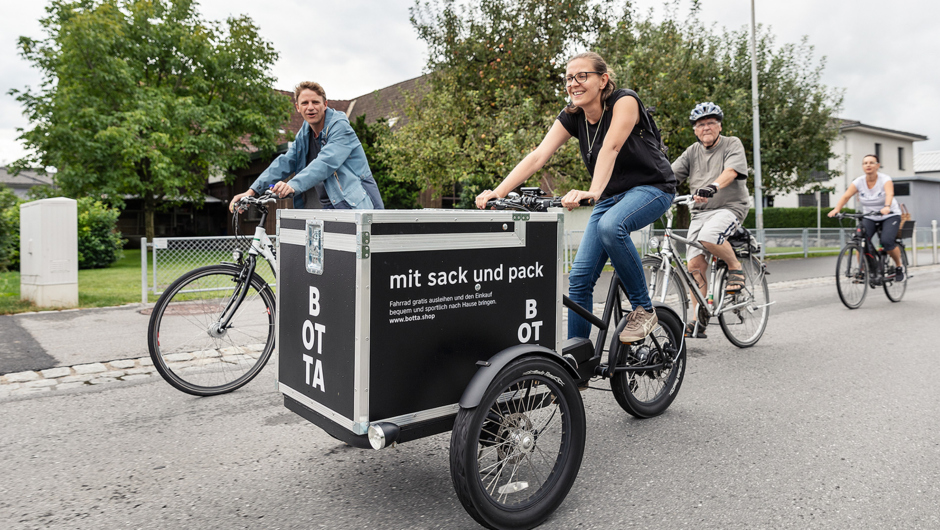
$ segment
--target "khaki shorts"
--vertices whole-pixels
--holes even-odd
[[[728,237],[734,234],[741,223],[734,213],[726,209],[718,209],[699,212],[695,212],[689,226],[687,238],[692,241],[705,242],[720,245],[724,243]],[[686,258],[688,262],[698,255],[705,255],[706,260],[710,257],[709,253],[692,246],[688,246]]]

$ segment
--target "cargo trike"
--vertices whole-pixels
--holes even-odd
[[[348,211],[332,210],[278,210],[277,361],[278,384],[286,407],[353,447],[379,449],[451,430],[450,471],[458,499],[476,521],[488,528],[531,528],[543,522],[561,503],[577,478],[585,446],[586,418],[580,391],[593,379],[608,379],[616,401],[631,415],[644,419],[664,412],[676,397],[685,372],[686,354],[680,318],[668,307],[657,305],[659,325],[642,343],[622,344],[618,338],[630,307],[614,274],[601,318],[572,302],[563,293],[563,216],[558,198],[544,197],[536,187],[517,195],[492,202],[493,210]],[[587,338],[564,339],[562,325],[566,306],[592,323],[598,331],[594,341]]]

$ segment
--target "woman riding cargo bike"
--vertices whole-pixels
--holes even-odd
[[[534,175],[569,138],[577,137],[584,164],[592,178],[590,190],[571,190],[562,198],[562,205],[571,210],[586,198],[596,202],[569,275],[569,298],[583,307],[592,307],[593,289],[609,257],[634,308],[620,337],[624,343],[642,340],[656,325],[657,320],[644,278],[640,257],[630,237],[631,233],[652,223],[669,208],[676,189],[676,181],[669,163],[661,149],[657,130],[636,92],[617,88],[606,63],[597,53],[578,54],[569,61],[566,73],[566,90],[571,102],[559,115],[540,145],[520,162],[495,190],[485,190],[476,197],[476,207],[485,208],[488,200],[503,197]],[[586,337],[590,329],[589,322],[569,310],[568,337]]]

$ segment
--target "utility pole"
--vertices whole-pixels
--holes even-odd
[[[761,245],[761,259],[765,257],[765,244],[763,215],[760,146],[759,102],[758,83],[758,76],[756,52],[755,0],[751,0],[751,21],[752,89],[753,133],[753,156],[755,176],[754,182],[755,190],[755,209],[756,227]]]

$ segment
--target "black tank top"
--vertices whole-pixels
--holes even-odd
[[[659,148],[659,142],[652,133],[653,129],[643,103],[634,91],[625,89],[617,89],[606,99],[606,108],[602,117],[596,125],[587,125],[582,109],[574,113],[569,113],[563,110],[557,118],[572,137],[578,138],[582,157],[589,174],[593,177],[597,156],[610,127],[614,104],[623,97],[634,97],[638,103],[640,121],[636,124],[619,152],[609,181],[600,198],[605,199],[641,185],[650,185],[668,193],[675,193],[677,180],[666,157]],[[593,146],[593,152],[589,157],[589,139]]]

